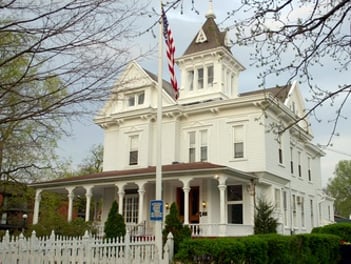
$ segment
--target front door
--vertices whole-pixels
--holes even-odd
[[[190,191],[189,194],[189,223],[193,223],[194,224],[199,223],[199,186],[192,186]],[[184,222],[184,193],[182,188],[178,186],[177,191],[177,205],[179,212],[180,217],[183,222]]]

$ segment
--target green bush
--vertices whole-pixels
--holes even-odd
[[[34,231],[36,232],[36,236],[40,237],[45,236],[49,236],[53,230],[56,235],[69,236],[83,236],[86,230],[87,231],[94,234],[96,231],[93,226],[91,222],[86,222],[81,218],[77,218],[71,221],[72,222],[68,222],[61,216],[56,217],[58,218],[50,219],[47,218],[43,221],[42,221],[35,225],[33,225],[27,230],[26,234],[27,236],[31,235],[31,232]]]
[[[274,234],[269,235],[257,235],[239,238],[228,238],[198,239],[186,240],[181,243],[178,253],[175,255],[175,259],[184,263],[239,263],[262,264],[303,264],[307,263],[311,264],[315,263],[322,264],[334,264],[338,263],[339,255],[339,237],[330,235],[313,235],[309,234],[292,236],[285,236]]]
[[[116,201],[114,201],[109,212],[108,217],[105,223],[104,227],[105,237],[108,238],[124,237],[126,233],[126,226],[122,215],[118,213],[118,205]]]
[[[320,227],[317,227],[312,230],[312,233],[323,234],[331,234],[339,236],[341,240],[351,242],[351,223],[334,223],[336,224],[332,224]]]
[[[165,223],[165,227],[163,231],[162,232],[163,239],[163,243],[165,243],[167,239],[168,234],[171,232],[173,236],[174,244],[174,253],[177,253],[180,243],[184,240],[191,238],[191,230],[187,226],[183,226],[179,218],[179,214],[175,203],[172,203],[170,209],[170,213],[166,216]]]

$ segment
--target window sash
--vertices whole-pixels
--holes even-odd
[[[198,70],[197,68],[197,74],[198,74],[197,79],[198,87],[196,88],[200,89],[204,88],[204,70],[203,68],[199,68]]]
[[[211,86],[209,87],[213,86],[214,78],[214,69],[213,65],[211,65],[207,67],[207,82],[208,86]]]
[[[244,143],[242,142],[236,142],[238,143],[234,143],[234,158],[243,158],[244,156]]]

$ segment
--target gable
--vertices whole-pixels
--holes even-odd
[[[110,116],[110,115],[118,113],[152,107],[156,108],[158,103],[157,98],[158,89],[157,76],[142,68],[138,63],[134,61],[129,64],[115,84],[110,97],[98,115],[97,119]],[[175,104],[172,85],[163,79],[162,86],[163,86],[162,95],[163,105]]]

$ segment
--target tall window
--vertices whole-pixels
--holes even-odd
[[[227,187],[227,199],[228,219],[228,223],[231,224],[243,224],[243,202],[242,185],[230,185],[228,186]]]
[[[278,160],[280,164],[283,164],[283,156],[282,145],[281,138],[279,138],[279,142],[278,153]]]
[[[202,130],[198,131],[192,131],[188,133],[189,142],[188,151],[189,158],[189,162],[203,161],[207,161],[208,159],[208,131],[206,130]]]
[[[304,197],[299,197],[299,200],[301,208],[301,226],[304,227],[305,227],[305,210],[304,201]]]
[[[308,180],[311,181],[312,181],[312,179],[311,176],[312,178],[311,171],[311,159],[309,156],[307,160],[308,166]]]
[[[287,192],[285,191],[283,191],[283,202],[284,218],[284,225],[287,226],[288,224],[288,217],[287,202]]]
[[[274,195],[275,197],[275,208],[279,210],[281,209],[281,202],[280,193],[280,189],[277,189],[276,187]]]
[[[290,147],[290,168],[291,174],[294,174],[294,170],[293,157],[293,147]]]
[[[187,77],[189,86],[189,90],[192,91],[193,91],[194,87],[194,72],[195,71],[191,70],[187,72]]]
[[[207,161],[208,157],[207,156],[207,150],[208,146],[207,139],[208,138],[207,134],[207,130],[201,130],[200,133],[201,146],[200,147],[200,161]]]
[[[233,126],[233,135],[234,147],[233,145],[234,151],[234,159],[241,158],[245,157],[244,156],[244,127],[243,125]]]
[[[213,65],[211,65],[207,67],[207,83],[208,87],[212,87],[213,86],[214,78],[214,69]]]
[[[196,135],[194,131],[189,133],[189,162],[195,162],[196,158],[195,153],[196,147],[195,142],[196,144],[195,137]]]
[[[126,193],[125,197],[124,195],[123,209],[123,213],[124,219],[126,223],[138,223],[138,211],[139,199],[138,194],[133,191],[133,192],[130,193]]]
[[[314,226],[314,214],[313,201],[314,200],[310,199],[310,211],[311,225],[312,229]]]
[[[204,70],[203,68],[199,68],[198,70],[197,68],[197,88],[199,89],[203,89],[204,87]]]
[[[298,173],[299,177],[302,177],[301,162],[301,152],[298,152]]]
[[[138,163],[138,149],[139,139],[138,135],[132,135],[134,136],[130,136],[130,143],[129,160],[129,165],[137,165]]]
[[[292,195],[292,203],[293,207],[292,205],[293,211],[293,225],[296,226],[297,226],[296,211],[296,196],[294,195]]]

